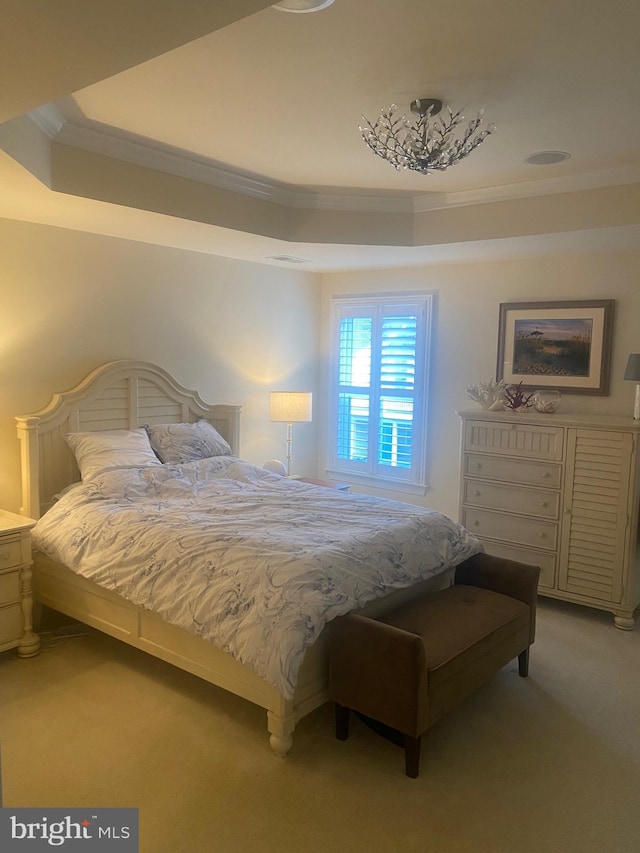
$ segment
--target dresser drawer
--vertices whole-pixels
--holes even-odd
[[[464,504],[498,510],[503,510],[542,518],[557,519],[559,512],[559,504],[560,494],[556,491],[514,486],[477,480],[465,480],[464,485]]]
[[[465,507],[462,512],[462,524],[475,535],[498,540],[555,551],[557,546],[557,523],[513,515]]]
[[[0,606],[15,602],[19,602],[21,593],[20,588],[20,571],[16,570],[0,574]]]
[[[468,451],[493,452],[511,456],[526,457],[543,460],[562,460],[564,430],[560,427],[553,427],[529,423],[517,423],[493,421],[470,420],[466,422],[464,438],[464,448]]]
[[[551,589],[555,588],[556,558],[555,554],[530,549],[506,543],[498,542],[491,540],[482,540],[485,550],[488,554],[540,567],[540,575],[539,586]]]
[[[0,647],[5,643],[18,639],[22,636],[24,630],[23,615],[20,603],[6,607],[0,608]]]
[[[476,476],[486,479],[494,479],[509,482],[533,485],[542,485],[552,488],[559,488],[561,483],[561,465],[554,463],[535,462],[526,460],[480,454],[466,453],[464,457],[464,474],[468,476]]]
[[[0,571],[11,567],[21,565],[22,559],[21,539],[17,537],[13,539],[6,539],[0,540]]]

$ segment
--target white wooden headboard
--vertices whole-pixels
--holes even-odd
[[[22,498],[21,514],[37,519],[51,506],[53,497],[66,486],[80,479],[75,460],[65,440],[66,433],[81,431],[91,432],[115,429],[136,429],[146,424],[193,422],[202,418],[207,419],[227,441],[236,455],[239,451],[240,405],[209,405],[202,400],[197,392],[186,389],[162,368],[146,362],[133,360],[120,360],[107,363],[91,372],[78,386],[64,393],[54,394],[49,404],[41,411],[16,418],[18,434],[21,444]]]

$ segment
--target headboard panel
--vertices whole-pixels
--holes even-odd
[[[66,433],[81,431],[94,432],[115,429],[135,429],[146,424],[193,422],[201,418],[208,420],[228,442],[236,455],[239,451],[239,428],[241,407],[233,405],[210,405],[204,402],[197,393],[182,386],[162,368],[146,362],[131,360],[120,360],[105,364],[95,370],[73,389],[53,396],[51,402],[40,412],[15,418],[21,445],[22,492],[23,496],[22,514],[37,519],[51,506],[53,496],[65,487],[79,479],[79,473],[73,456],[65,440]]]

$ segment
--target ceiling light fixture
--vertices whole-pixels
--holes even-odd
[[[447,106],[447,115],[440,116],[435,122],[431,120],[442,111],[442,100],[423,98],[412,101],[410,109],[418,117],[412,122],[403,114],[397,115],[398,108],[394,103],[372,123],[363,115],[366,126],[360,128],[364,141],[373,152],[390,163],[397,169],[406,169],[424,174],[434,171],[443,171],[465,157],[485,140],[487,136],[495,131],[495,125],[489,124],[485,130],[478,131],[483,119],[483,111],[479,112],[476,118],[472,120],[460,138],[453,138],[454,130],[466,119],[460,111],[454,112]]]
[[[304,13],[318,11],[331,5],[335,0],[283,0],[272,7],[279,11],[295,13]]]

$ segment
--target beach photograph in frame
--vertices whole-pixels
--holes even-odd
[[[500,303],[497,368],[496,377],[510,384],[523,383],[523,387],[556,389],[560,392],[608,395],[610,356],[612,339],[614,300],[580,300],[572,301]]]

